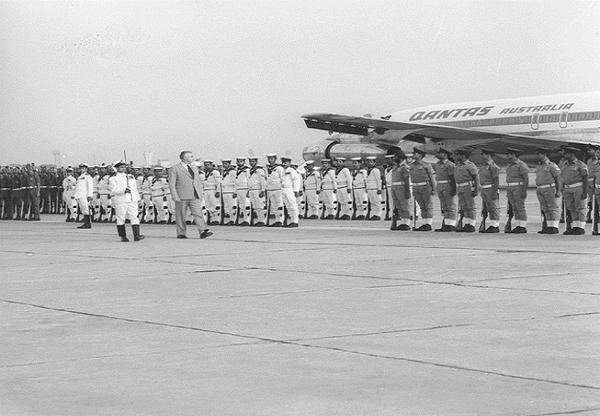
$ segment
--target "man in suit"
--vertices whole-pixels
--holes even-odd
[[[175,202],[176,219],[177,239],[186,239],[186,209],[189,207],[202,240],[214,234],[207,229],[207,225],[202,212],[202,207],[203,185],[201,176],[197,166],[193,163],[194,157],[191,151],[181,151],[180,156],[181,162],[173,166],[169,170],[169,176],[168,180],[172,198]]]

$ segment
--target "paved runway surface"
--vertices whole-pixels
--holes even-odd
[[[298,230],[214,227],[215,236],[201,241],[193,229],[188,230],[189,240],[176,240],[174,226],[141,226],[148,239],[141,242],[119,243],[114,225],[96,225],[90,230],[79,230],[55,216],[45,216],[41,223],[0,222],[0,415],[279,415],[600,415],[600,238],[591,236],[539,236],[533,223],[527,235],[498,235],[389,232],[389,223],[304,221]]]

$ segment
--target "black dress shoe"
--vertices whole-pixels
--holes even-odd
[[[187,239],[187,236],[185,235],[177,235],[177,239]]]
[[[414,229],[414,231],[431,231],[432,229],[431,225],[427,224],[423,224],[419,227]]]
[[[404,231],[410,231],[411,227],[409,225],[405,224],[402,224],[397,227],[397,230]]]
[[[298,223],[291,223],[287,225],[287,228],[298,228]]]
[[[527,233],[527,229],[526,228],[521,226],[517,226],[510,232],[513,233],[518,234],[523,233]]]
[[[282,223],[278,221],[279,222],[276,222],[272,224],[269,225],[269,227],[281,227],[282,225]]]
[[[558,228],[556,227],[547,227],[545,233],[546,234],[558,234],[559,232]]]
[[[489,226],[486,230],[480,231],[483,233],[498,233],[500,232],[499,227],[491,226]]]
[[[318,219],[320,218],[316,215],[311,215],[311,216],[307,218],[309,219]]]
[[[465,224],[462,231],[467,233],[471,233],[476,231],[474,226],[470,224]]]
[[[381,217],[379,216],[373,216],[368,219],[372,221],[377,221],[381,220]]]
[[[258,222],[256,223],[252,226],[259,227],[263,227],[266,225],[262,222]]]
[[[206,229],[200,233],[200,239],[205,239],[213,235],[213,232],[207,229]]]
[[[585,229],[578,227],[572,227],[573,235],[584,235],[585,233]]]

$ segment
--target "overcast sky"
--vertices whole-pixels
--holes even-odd
[[[0,163],[53,162],[53,150],[60,150],[65,164],[113,162],[127,150],[127,157],[142,164],[144,152],[152,152],[155,159],[176,160],[179,150],[189,149],[202,158],[234,157],[251,151],[260,156],[272,151],[300,158],[302,147],[328,135],[324,132],[306,129],[300,115],[312,112],[335,112],[354,115],[379,114],[430,104],[570,92],[600,90],[600,2],[596,1],[297,1],[102,1],[0,1]]]

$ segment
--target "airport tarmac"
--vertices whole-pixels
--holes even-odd
[[[62,216],[43,216],[42,222],[0,221],[0,336],[0,415],[195,415],[520,415],[600,415],[600,237],[586,236],[538,235],[539,224],[532,223],[526,235],[390,232],[388,222],[303,221],[298,229],[214,227],[215,236],[200,241],[194,229],[188,230],[189,240],[175,240],[175,226],[162,225],[141,226],[147,240],[120,244],[113,224],[95,224],[92,230],[76,230],[76,224],[62,222]]]

